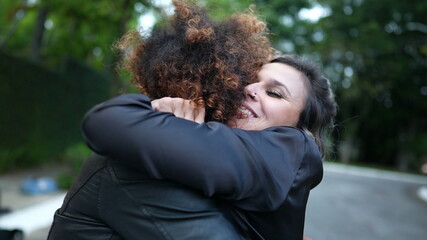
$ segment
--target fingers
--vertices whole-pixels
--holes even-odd
[[[204,122],[205,116],[205,108],[203,107],[196,109],[198,110],[195,117],[194,121],[197,123],[199,123],[199,124]]]
[[[179,117],[192,121],[194,121],[194,116],[195,106],[190,100],[186,100],[182,99],[181,105],[179,107],[178,111],[182,113],[181,114],[175,116]]]
[[[202,123],[204,122],[204,108],[202,107],[197,107],[195,103],[193,101],[182,99],[181,98],[179,102],[178,99],[175,106],[175,110],[174,112],[175,116],[186,119],[193,122]]]
[[[205,108],[203,107],[198,107],[194,102],[189,100],[185,100],[183,103],[182,108],[183,114],[182,118],[199,123],[199,124],[204,122],[205,116]]]
[[[188,109],[185,109],[186,104],[184,99],[180,98],[171,98],[171,103],[173,111],[172,113],[177,117],[187,119],[185,116],[188,115],[187,110]]]
[[[177,117],[185,119],[199,123],[203,123],[205,116],[205,110],[203,107],[199,107],[192,101],[180,98],[176,98],[164,97],[164,98],[153,100],[151,103],[153,109],[157,111],[173,113]]]
[[[157,111],[161,111],[159,109],[159,100],[152,100],[151,103],[152,109]]]
[[[164,112],[174,113],[173,112],[173,106],[172,102],[173,102],[172,98],[166,97],[163,98],[154,100],[151,103],[153,110]]]

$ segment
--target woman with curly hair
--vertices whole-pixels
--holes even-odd
[[[125,64],[134,76],[134,81],[144,94],[128,94],[115,98],[95,107],[84,117],[83,130],[88,145],[98,154],[88,161],[67,196],[62,207],[56,213],[49,239],[172,239],[302,239],[306,201],[310,190],[320,182],[322,176],[321,149],[321,133],[331,122],[335,113],[335,104],[327,80],[321,76],[316,67],[293,57],[279,58],[270,63],[271,49],[265,36],[265,25],[250,14],[239,14],[219,23],[212,22],[202,8],[175,0],[176,12],[170,27],[163,27],[147,39],[127,35],[122,46],[130,52]]]
[[[175,15],[162,26],[154,30],[150,36],[145,37],[136,32],[131,32],[123,37],[117,45],[125,53],[123,65],[133,76],[133,82],[141,92],[153,99],[165,97],[186,98],[206,112],[206,121],[226,122],[236,112],[240,102],[244,99],[244,87],[257,81],[257,71],[272,58],[272,49],[269,44],[265,24],[250,13],[236,14],[225,20],[216,22],[209,18],[205,10],[197,5],[179,1],[173,1],[176,8]],[[69,190],[62,206],[55,214],[48,239],[157,239],[241,239],[242,237],[228,215],[222,211],[223,207],[215,198],[207,198],[199,191],[173,181],[155,180],[150,176],[124,164],[126,159],[112,159],[99,155],[94,155],[86,162],[78,177]],[[170,151],[158,147],[157,151]]]
[[[120,50],[125,53],[123,67],[131,73],[133,82],[140,90],[144,94],[153,99],[164,97],[178,97],[191,100],[198,105],[206,107],[206,120],[224,122],[232,116],[239,106],[239,102],[244,98],[243,90],[245,86],[257,81],[257,73],[263,64],[267,63],[273,58],[273,52],[268,39],[265,23],[259,20],[251,13],[236,14],[221,22],[216,22],[209,18],[205,9],[182,1],[173,1],[176,8],[174,17],[164,25],[157,29],[148,37],[144,37],[135,31],[125,35],[117,45]]]

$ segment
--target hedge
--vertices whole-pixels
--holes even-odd
[[[54,72],[30,62],[0,52],[0,107],[1,111],[0,124],[0,172],[13,168],[35,165],[50,161],[61,154],[66,148],[82,140],[80,132],[80,123],[84,113],[94,105],[110,97],[111,85],[111,80],[102,74],[79,62],[71,59],[64,60],[62,72]]]

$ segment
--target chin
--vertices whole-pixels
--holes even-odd
[[[260,128],[255,124],[248,119],[237,119],[235,120],[231,120],[227,122],[227,125],[232,128],[236,128],[244,130],[260,130]]]
[[[236,122],[236,128],[237,128],[245,130],[257,130],[256,126],[255,126],[249,122],[247,121],[238,121],[240,122]]]

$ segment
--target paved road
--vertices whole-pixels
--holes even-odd
[[[417,193],[421,186],[427,186],[427,178],[410,175],[385,173],[381,172],[377,173],[357,168],[350,168],[351,171],[343,171],[342,167],[337,172],[333,165],[326,168],[325,175],[322,183],[312,191],[307,209],[305,233],[316,240],[404,240],[427,239],[427,202],[420,199]]]
[[[11,229],[19,228],[25,232],[30,232],[30,235],[24,237],[25,240],[45,240],[46,238],[48,229],[39,228],[48,225],[52,218],[54,212],[49,209],[55,209],[61,205],[62,199],[60,202],[52,203],[52,200],[60,198],[66,193],[63,191],[59,191],[51,194],[35,195],[29,195],[23,194],[20,188],[23,181],[30,177],[47,177],[56,178],[58,174],[65,171],[63,166],[55,165],[48,165],[32,169],[29,169],[0,174],[0,188],[1,192],[0,201],[0,207],[12,210],[11,214],[4,215],[0,216],[0,228]],[[57,206],[52,206],[53,203]]]
[[[420,177],[411,175],[380,172],[374,170],[351,167],[344,167],[334,164],[327,164],[323,181],[319,186],[312,191],[307,209],[306,226],[306,235],[311,237],[315,240],[404,240],[427,239],[427,201],[423,201],[417,196],[417,192],[422,185],[427,186],[427,177]],[[46,240],[48,228],[34,232],[24,240]]]

